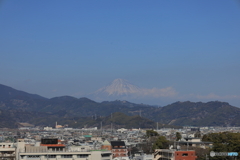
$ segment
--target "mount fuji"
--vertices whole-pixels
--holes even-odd
[[[106,86],[101,88],[89,95],[89,97],[95,100],[101,101],[110,100],[117,100],[115,99],[122,100],[127,100],[131,99],[135,97],[135,99],[140,92],[141,94],[142,88],[132,84],[126,80],[122,79],[119,78],[114,80],[109,84]]]
[[[102,88],[101,88],[94,93],[97,95],[101,95],[103,94],[109,96],[129,96],[133,94],[135,94],[141,92],[141,89],[138,87],[130,83],[126,80],[122,79],[116,79],[113,81],[108,85]]]
[[[90,98],[96,101],[105,101],[120,100],[124,100],[131,101],[139,103],[148,103],[149,99],[151,101],[158,99],[159,102],[160,98],[165,98],[170,97],[175,95],[176,93],[174,89],[170,87],[160,89],[156,88],[149,89],[147,88],[141,88],[137,86],[132,84],[126,80],[122,79],[119,78],[114,80],[108,85],[104,87],[99,89],[88,96]]]

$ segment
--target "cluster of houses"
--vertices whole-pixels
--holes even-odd
[[[184,160],[196,160],[197,156],[194,147],[204,149],[212,147],[212,142],[203,142],[193,133],[198,133],[199,130],[190,129],[187,135],[184,129],[177,131],[181,132],[182,138],[177,141],[173,135],[176,134],[176,130],[172,129],[164,129],[158,130],[158,133],[175,142],[174,145],[170,145],[168,149],[157,149],[147,155],[143,148],[152,147],[147,145],[146,140],[146,130],[134,129],[130,130],[124,129],[114,130],[98,130],[95,128],[89,129],[60,129],[56,130],[48,128],[44,130],[22,130],[12,131],[6,130],[4,131],[0,130],[0,159],[5,160]],[[134,152],[134,148],[138,148],[138,151]]]
[[[68,146],[62,143],[61,140],[54,138],[45,138],[40,140],[42,142],[30,143],[24,139],[20,139],[15,143],[0,143],[0,157],[3,160],[130,160],[128,153],[129,151],[124,141],[113,141],[109,142],[106,140],[103,142],[100,149],[95,149],[95,150],[87,145],[77,146],[71,145],[73,146]],[[131,159],[136,160],[158,160],[162,159],[175,160],[179,160],[183,158],[190,160],[196,160],[196,155],[194,150],[158,149],[151,155],[141,154],[137,154]]]

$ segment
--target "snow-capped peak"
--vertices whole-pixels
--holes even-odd
[[[124,95],[128,95],[134,93],[136,93],[140,91],[140,88],[130,83],[126,80],[122,79],[119,78],[114,80],[108,85],[107,86],[100,89],[95,92],[97,94],[108,94],[106,95],[110,96],[117,95],[115,96]]]

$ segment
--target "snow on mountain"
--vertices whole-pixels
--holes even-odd
[[[162,89],[156,88],[149,89],[147,88],[141,88],[130,83],[126,80],[122,79],[116,79],[113,81],[108,85],[102,88],[101,88],[86,97],[88,97],[96,101],[100,101],[117,100],[126,100],[136,102],[147,102],[147,100],[152,101],[155,99],[165,98],[174,97],[177,93],[172,87],[160,88]]]
[[[120,96],[134,94],[141,92],[141,89],[138,87],[130,83],[126,80],[122,79],[115,79],[112,83],[96,91],[95,94],[105,94],[109,96]]]

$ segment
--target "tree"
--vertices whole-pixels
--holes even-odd
[[[182,137],[180,133],[178,132],[176,132],[176,141],[179,141]]]
[[[217,152],[238,152],[238,156],[237,159],[239,159],[240,157],[240,133],[222,132],[224,133],[211,133],[203,136],[202,141],[208,141],[213,142],[213,146],[212,151]],[[221,157],[226,159],[230,159],[233,157]],[[216,159],[220,157],[215,157],[211,159]]]
[[[167,149],[169,144],[169,141],[165,138],[167,137],[161,136],[159,136],[156,140],[154,144],[153,145],[153,150],[158,149]]]
[[[149,137],[158,136],[160,135],[155,131],[151,130],[147,130],[146,132],[146,136],[149,138]]]

